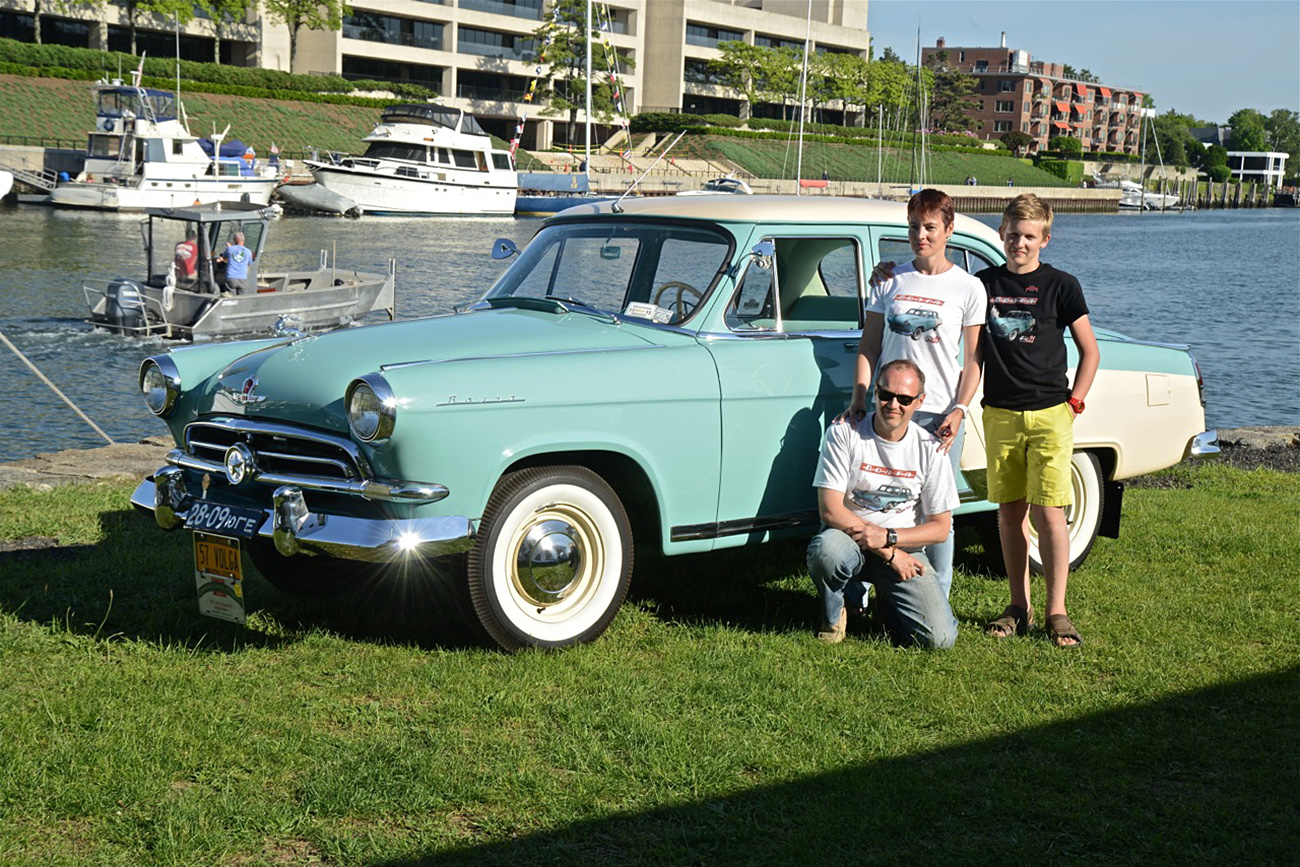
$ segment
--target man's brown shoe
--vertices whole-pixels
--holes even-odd
[[[842,642],[846,635],[847,609],[842,609],[836,624],[832,625],[827,624],[823,624],[822,630],[817,633],[817,638],[822,641],[833,644]]]

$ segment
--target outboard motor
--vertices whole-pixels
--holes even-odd
[[[126,278],[117,278],[110,283],[105,294],[105,317],[107,326],[126,333],[144,328],[147,324],[146,311],[142,287],[134,281]]]

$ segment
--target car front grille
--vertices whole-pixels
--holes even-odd
[[[266,474],[349,481],[369,479],[373,474],[356,444],[345,438],[323,432],[281,424],[231,418],[217,418],[189,424],[185,432],[185,450],[188,455],[201,461],[221,466],[230,447],[238,443],[244,443],[254,454],[258,470]]]

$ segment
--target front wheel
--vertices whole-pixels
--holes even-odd
[[[479,539],[467,556],[467,577],[475,614],[490,638],[507,651],[530,647],[559,648],[594,640],[609,626],[626,596],[631,576],[633,547],[630,523],[618,496],[602,478],[586,468],[575,466],[529,468],[503,476],[489,500],[479,528]]]
[[[1103,512],[1104,485],[1099,461],[1092,453],[1084,451],[1073,452],[1071,463],[1071,484],[1073,496],[1073,505],[1065,508],[1069,542],[1070,570],[1078,568],[1087,557],[1097,537]],[[1031,569],[1038,574],[1044,573],[1037,532],[1031,520],[1030,532],[1029,560]]]

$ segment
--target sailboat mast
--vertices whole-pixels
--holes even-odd
[[[921,120],[922,108],[921,104],[922,100],[921,47],[920,26],[918,22],[916,58],[916,122],[913,128],[912,142],[911,169],[909,176],[909,186],[915,189],[917,174],[917,135]]]
[[[586,31],[585,35],[586,55],[585,115],[586,119],[585,130],[585,143],[583,168],[584,176],[589,176],[592,130],[591,118],[592,104],[592,46],[593,0],[587,0],[586,7]]]
[[[802,175],[803,143],[806,112],[806,89],[808,73],[811,30],[812,0],[808,0],[808,7],[806,19],[806,31],[803,55],[803,66],[801,76],[800,111],[796,177],[796,195],[800,195]]]

